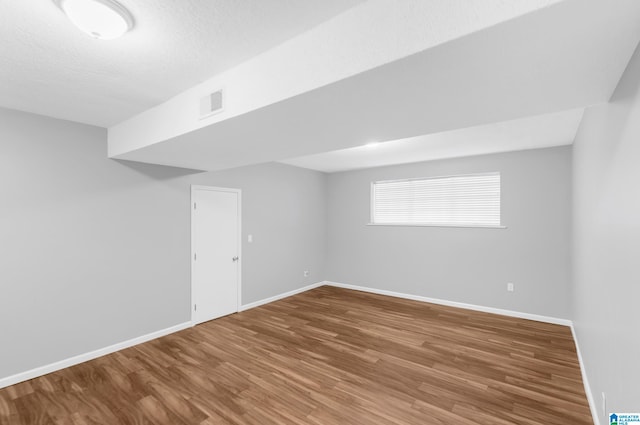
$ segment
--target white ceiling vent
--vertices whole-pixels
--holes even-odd
[[[223,102],[224,98],[222,88],[201,98],[200,101],[200,119],[206,118],[222,111],[223,109]]]

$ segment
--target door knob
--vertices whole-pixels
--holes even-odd
[[[236,262],[237,260],[238,262],[239,258],[240,257],[236,256],[232,258],[232,261]]]

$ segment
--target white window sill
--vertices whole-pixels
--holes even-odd
[[[418,224],[396,223],[367,223],[367,226],[389,226],[412,227],[436,227],[459,228],[473,228],[496,229],[506,229],[508,226],[484,225],[462,225],[450,224],[452,225],[444,224]]]

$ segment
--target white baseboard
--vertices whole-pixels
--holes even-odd
[[[106,355],[182,330],[194,325],[190,321],[138,337],[106,347],[36,368],[0,379],[0,388],[2,388],[35,378],[100,357]],[[318,282],[307,286],[252,303],[241,306],[239,311],[243,311],[303,292],[316,288],[325,284],[324,282]]]
[[[581,371],[583,384],[587,398],[589,404],[594,425],[600,425],[600,419],[597,410],[595,402],[588,379],[584,362],[582,357],[578,340],[573,323],[570,328],[572,333],[575,344]]]
[[[571,320],[514,311],[465,303],[407,294],[385,290],[353,285],[334,282],[325,282],[326,285],[342,288],[355,290],[389,296],[424,302],[454,307],[496,314],[507,316],[520,318],[549,323],[567,326],[571,326]]]
[[[180,324],[125,341],[63,360],[0,379],[0,388],[2,388],[45,375],[52,372],[79,364],[127,348],[185,329],[192,326],[191,322],[185,322]]]
[[[325,285],[325,282],[321,281],[310,285],[277,295],[261,300],[247,304],[242,305],[239,310],[239,312],[245,311],[266,304],[304,292]]]

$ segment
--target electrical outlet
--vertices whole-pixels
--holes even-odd
[[[510,292],[514,292],[514,283],[509,282],[508,284],[507,282],[507,291]]]
[[[308,270],[306,270],[303,272],[303,276],[305,277],[309,277],[310,273]]]

